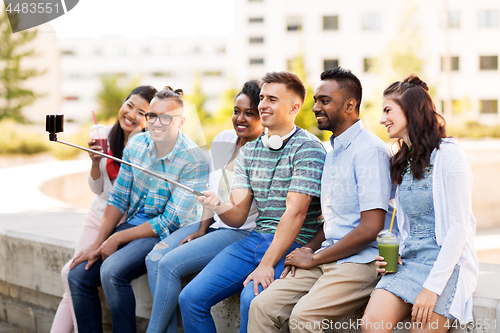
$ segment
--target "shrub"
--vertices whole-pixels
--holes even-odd
[[[86,154],[86,152],[76,148],[70,147],[63,144],[59,144],[55,143],[50,143],[50,152],[56,159],[61,160],[66,160],[75,159],[81,153]],[[58,133],[58,139],[67,142],[85,147],[89,147],[87,143],[89,139],[88,130],[91,126],[91,124],[87,125],[82,125],[77,132],[73,134]]]
[[[44,152],[49,150],[48,141],[42,134],[33,133],[23,128],[14,121],[12,120],[4,120],[0,122],[0,154],[34,154]]]
[[[458,138],[465,138],[476,139],[488,137],[493,138],[500,138],[500,125],[495,125],[491,126],[487,125],[483,125],[475,121],[468,121],[460,125],[453,125],[447,126],[447,134],[451,136]]]

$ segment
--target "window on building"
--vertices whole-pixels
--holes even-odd
[[[498,14],[498,10],[485,10],[483,11],[479,11],[478,16],[478,23],[479,27],[497,27],[498,25],[498,19],[499,15]]]
[[[338,67],[339,65],[339,60],[337,59],[325,59],[323,62],[323,70],[332,69],[330,68]]]
[[[250,37],[249,39],[249,43],[252,44],[263,44],[264,42],[264,37]]]
[[[67,73],[62,76],[66,79],[81,79],[82,77],[82,75],[78,73]]]
[[[250,58],[249,60],[249,64],[252,65],[263,65],[264,63],[264,59],[262,58]]]
[[[72,56],[76,54],[75,53],[73,50],[63,50],[61,51],[62,55],[68,56]]]
[[[498,113],[498,100],[480,100],[480,113],[490,114],[494,114]]]
[[[460,114],[462,113],[464,108],[463,101],[459,100],[452,100],[451,107],[452,114]],[[441,103],[441,113],[443,113],[444,115],[445,109],[445,100],[442,100]]]
[[[202,51],[200,47],[201,46],[194,46],[190,48],[187,52],[187,54],[191,55],[200,54],[202,53]]]
[[[378,13],[371,13],[367,14],[362,15],[362,26],[363,30],[370,31],[380,30],[381,28],[381,15]]]
[[[338,30],[338,15],[334,15],[336,16],[323,16],[323,30]]]
[[[171,77],[173,76],[171,72],[154,72],[153,75],[155,77]]]
[[[480,65],[479,63],[480,70],[498,70],[498,56],[480,56]]]
[[[302,18],[300,17],[287,17],[286,21],[287,25],[287,31],[301,31],[302,29]]]
[[[262,23],[264,22],[264,18],[262,17],[250,17],[249,19],[249,23]]]
[[[216,48],[216,53],[221,54],[222,54],[226,53],[226,49],[225,46],[220,46]]]
[[[460,17],[460,12],[456,11],[452,11],[447,13],[447,23],[449,28],[460,28],[460,21],[461,15]]]
[[[451,71],[459,71],[459,57],[457,56],[451,56],[450,59]],[[441,57],[441,71],[444,71],[444,64],[445,58],[443,57]]]
[[[203,76],[210,77],[218,77],[223,76],[223,72],[221,71],[205,71],[204,73],[203,71]]]
[[[374,65],[375,59],[371,58],[364,58],[363,61],[363,70],[366,74],[367,73],[371,71],[372,71]]]

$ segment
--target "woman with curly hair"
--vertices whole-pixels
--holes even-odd
[[[246,236],[255,226],[255,220],[257,216],[257,209],[254,202],[244,225],[239,228],[232,228],[223,223],[219,217],[210,210],[204,209],[200,222],[184,226],[157,244],[146,258],[149,285],[153,300],[152,312],[147,332],[177,332],[177,315],[176,310],[181,289],[182,279],[191,274],[201,271],[211,259],[226,247]],[[235,99],[232,120],[234,129],[221,132],[215,137],[210,149],[210,165],[209,188],[219,194],[224,200],[228,202],[234,171],[234,161],[239,151],[246,143],[254,140],[265,131],[261,123],[258,108],[260,91],[257,81],[252,80],[245,83],[243,88]]]

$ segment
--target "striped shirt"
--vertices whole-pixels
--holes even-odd
[[[241,148],[238,156],[235,161],[235,173],[232,188],[246,189],[251,190],[257,203],[258,215],[255,231],[261,233],[269,233],[274,234],[280,220],[286,209],[286,199],[289,191],[305,194],[313,196],[306,218],[296,240],[299,244],[304,245],[312,238],[323,222],[320,205],[321,183],[321,177],[326,153],[322,144],[309,133],[297,127],[296,132],[287,140],[282,150],[274,151],[263,146],[261,137],[247,144]]]
[[[202,207],[190,192],[126,165],[122,165],[114,186],[108,198],[108,205],[113,205],[123,213],[127,213],[126,222],[133,222],[135,215],[141,211],[151,218],[148,221],[155,233],[162,239],[166,237],[181,226],[200,220]],[[179,131],[176,142],[172,150],[162,158],[157,158],[156,147],[148,132],[147,132],[136,135],[130,139],[123,153],[124,160],[155,172],[198,191],[203,191],[208,179],[209,167],[206,159],[199,147],[184,134]]]

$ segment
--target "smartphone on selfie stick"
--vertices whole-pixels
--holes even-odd
[[[137,169],[141,171],[165,181],[181,188],[197,196],[204,196],[204,194],[179,183],[173,180],[171,180],[161,175],[134,164],[127,162],[123,160],[107,154],[84,147],[80,146],[70,143],[58,140],[57,137],[57,133],[63,132],[64,119],[64,115],[60,114],[54,114],[50,115],[46,115],[46,131],[49,132],[49,140],[53,141],[86,151],[90,153],[97,154],[101,156],[129,166]]]

